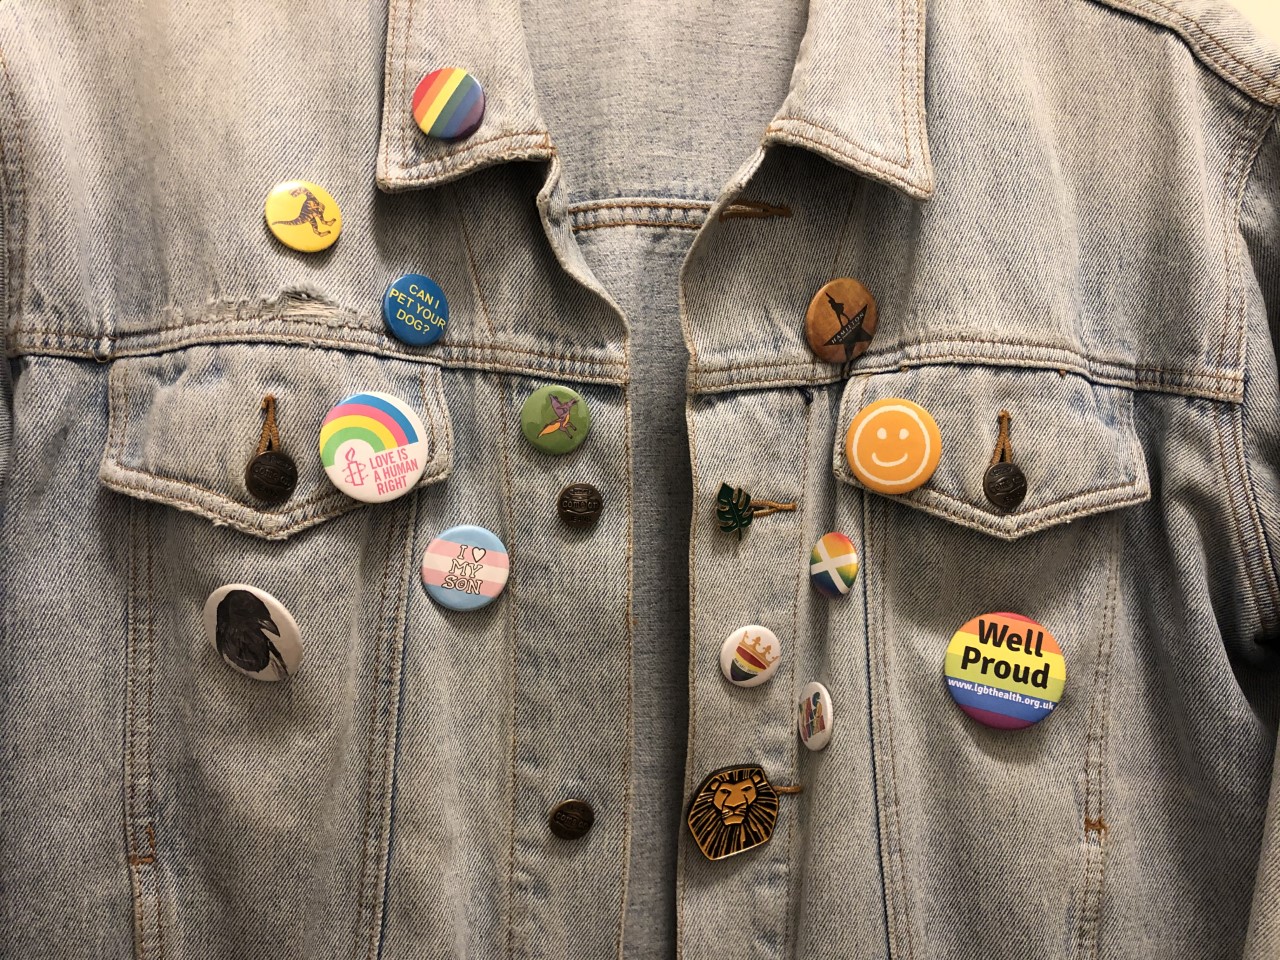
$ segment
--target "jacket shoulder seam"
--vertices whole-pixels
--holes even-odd
[[[1227,27],[1247,27],[1249,22],[1242,15],[1233,10],[1217,12],[1211,17],[1191,13],[1184,9],[1182,0],[1091,0],[1096,3],[1129,13],[1168,28],[1180,36],[1199,60],[1223,79],[1245,95],[1273,107],[1280,107],[1280,49],[1263,51],[1268,45],[1254,32],[1250,35],[1258,39],[1258,51],[1248,50],[1247,38],[1232,36]]]

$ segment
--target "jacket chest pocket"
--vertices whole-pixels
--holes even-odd
[[[116,361],[110,373],[110,428],[99,477],[106,486],[133,497],[163,503],[246,534],[270,540],[284,539],[363,505],[335,488],[322,467],[318,440],[325,415],[340,399],[359,392],[386,393],[416,410],[427,432],[427,461],[417,487],[425,487],[445,479],[452,465],[452,436],[438,367],[334,351],[270,345],[200,346],[165,355]],[[263,399],[274,396],[281,449],[292,458],[297,470],[296,487],[285,502],[270,505],[252,495],[246,483],[246,468],[256,453],[264,426]]]
[[[1104,638],[1113,635],[1129,507],[1148,501],[1152,493],[1145,460],[1133,421],[1133,392],[1050,371],[1012,368],[938,366],[851,380],[842,399],[833,456],[837,480],[866,491],[860,514],[847,520],[849,528],[863,527],[869,629],[882,629],[885,643],[912,648],[907,660],[919,673],[905,678],[942,711],[947,699],[941,680],[947,640],[972,618],[1000,612],[1014,613],[1043,625],[1062,647],[1068,677],[1062,705],[1088,703],[1085,688]],[[857,473],[875,485],[876,462],[905,474],[912,463],[898,463],[905,456],[922,456],[915,421],[870,421],[855,449],[860,470],[852,470],[845,440],[867,405],[892,397],[910,400],[931,413],[941,438],[941,454],[931,478],[911,491],[891,496],[869,490]],[[988,470],[1014,474],[1015,484],[993,483]],[[839,497],[841,514],[857,507],[853,498]]]
[[[1017,541],[1075,520],[1149,500],[1150,488],[1145,461],[1132,421],[1133,395],[1130,389],[1097,385],[1081,377],[1048,371],[979,367],[930,367],[850,381],[842,399],[833,465],[837,478],[856,487],[865,487],[851,469],[845,442],[850,424],[865,406],[888,397],[905,397],[926,408],[936,420],[942,440],[942,452],[932,477],[918,488],[892,499],[954,525],[1007,541]],[[1025,480],[1025,497],[1006,510],[988,495],[987,470],[997,458],[1014,464]],[[999,455],[1002,414],[1007,414],[1008,455]],[[1000,553],[999,545],[987,543],[984,553]],[[896,460],[897,450],[888,449],[885,456]],[[885,437],[890,448],[896,438]]]
[[[411,602],[421,556],[416,520],[453,468],[453,436],[438,367],[359,354],[279,345],[230,344],[116,361],[109,373],[109,431],[99,473],[101,483],[122,495],[110,511],[127,597],[123,639],[109,644],[124,660],[126,842],[129,861],[144,883],[181,890],[177,903],[142,910],[199,955],[226,935],[217,918],[235,916],[241,930],[274,930],[302,956],[330,955],[358,929],[373,929],[387,854],[392,755]],[[321,462],[321,428],[332,406],[358,392],[391,396],[417,414],[424,467],[416,488],[388,502],[362,503],[335,488]],[[228,589],[253,611],[230,625],[282,650],[287,629],[301,649],[287,679],[247,670],[223,642],[224,610],[218,604],[214,631],[208,609]],[[296,484],[283,502],[265,503],[251,492],[245,473],[263,438],[267,395],[273,396],[280,449],[296,466]],[[305,909],[318,901],[335,905],[319,918]]]

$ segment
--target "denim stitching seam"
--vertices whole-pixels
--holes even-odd
[[[1224,420],[1229,423],[1231,435],[1231,451],[1235,456],[1235,465],[1241,479],[1240,498],[1248,515],[1249,537],[1244,534],[1245,523],[1242,516],[1237,523],[1237,535],[1240,539],[1241,558],[1246,567],[1246,580],[1250,585],[1261,628],[1270,633],[1280,619],[1280,585],[1277,581],[1276,570],[1262,525],[1254,493],[1255,487],[1244,445],[1243,409],[1235,408],[1225,412]],[[1225,464],[1227,454],[1220,429],[1219,442]],[[1270,598],[1270,604],[1263,603],[1264,596]],[[1231,489],[1229,471],[1227,488]]]
[[[786,915],[784,933],[784,956],[795,954],[799,932],[795,921],[797,893],[796,822],[799,817],[798,803],[792,807],[788,822],[788,846],[786,896]],[[811,525],[810,516],[813,498],[805,495],[800,511],[799,554],[796,565],[796,585],[793,593],[792,636],[799,643],[801,594],[807,587],[808,557],[809,549],[805,535]],[[804,404],[805,430],[801,451],[803,465],[801,491],[809,492],[813,413],[813,404]],[[794,725],[797,696],[795,668],[796,656],[788,657],[790,698],[786,722],[789,728]],[[791,783],[801,783],[799,738],[793,735],[789,738]]]
[[[20,315],[25,296],[25,264],[26,222],[25,183],[26,177],[25,154],[25,132],[7,60],[0,50],[0,69],[3,73],[6,97],[13,117],[16,151],[18,188],[9,180],[9,162],[7,156],[0,156],[0,177],[3,183],[4,197],[0,199],[4,205],[3,218],[5,248],[9,274],[6,292],[4,338],[9,334],[11,318]],[[12,204],[12,217],[9,209]]]
[[[371,872],[369,881],[371,888],[381,883],[381,890],[370,889],[371,894],[368,960],[373,960],[381,950],[381,930],[388,893],[387,880],[391,852],[389,847],[392,811],[392,788],[395,774],[396,732],[400,708],[399,695],[404,645],[409,578],[403,575],[398,578],[399,585],[392,600],[393,607],[386,639],[379,638],[382,660],[378,685],[374,692],[383,724],[379,734],[382,756],[382,773],[378,783],[381,798],[378,806],[377,841],[373,865],[382,867]],[[400,555],[400,569],[412,568],[413,533],[417,510],[417,495],[412,495],[402,501],[405,528],[398,539],[403,545]],[[385,585],[390,582],[395,552],[389,549],[384,585],[383,619],[386,619]]]
[[[1242,584],[1242,592],[1254,611],[1260,624],[1266,620],[1257,585],[1254,565],[1250,561],[1250,540],[1245,536],[1236,487],[1237,478],[1233,475],[1232,464],[1227,452],[1227,443],[1224,437],[1228,425],[1235,427],[1228,412],[1222,411],[1214,420],[1214,432],[1218,447],[1218,457],[1223,478],[1223,489],[1235,535],[1235,547],[1239,556],[1239,561],[1245,572]],[[1248,482],[1242,476],[1240,480]]]
[[[1269,78],[1250,64],[1239,58],[1228,46],[1193,17],[1173,7],[1161,0],[1146,0],[1147,3],[1165,10],[1171,17],[1185,24],[1189,24],[1188,33],[1194,31],[1205,38],[1227,58],[1256,79],[1262,84],[1264,92],[1269,93],[1280,89],[1274,76]],[[1198,45],[1203,52],[1226,72],[1236,76],[1231,68]],[[1241,83],[1248,86],[1248,81],[1237,76]]]
[[[514,581],[508,579],[506,604],[507,664],[510,674],[508,696],[509,806],[508,810],[509,830],[506,901],[506,956],[514,957],[515,935],[514,912],[515,908],[516,810],[518,792],[516,714],[518,687],[517,633],[515,619],[516,594]],[[499,417],[501,421],[500,439],[502,456],[503,509],[510,566],[515,566],[515,550],[513,498],[513,475],[510,459],[511,440],[508,411],[513,405],[514,386],[506,376],[499,376],[497,385],[500,393]]]
[[[1217,367],[1221,369],[1227,362],[1226,352],[1229,332],[1235,330],[1236,349],[1232,364],[1236,369],[1242,366],[1248,301],[1243,281],[1245,250],[1240,224],[1244,200],[1252,174],[1255,161],[1265,140],[1275,114],[1274,110],[1247,111],[1236,139],[1240,151],[1225,179],[1223,201],[1224,239],[1223,252],[1227,286],[1226,314],[1219,344]],[[1262,121],[1255,132],[1252,128],[1251,122],[1256,114]]]
[[[701,484],[696,433],[695,397],[691,395],[686,398],[686,421],[690,454],[691,477],[695,508],[691,513],[688,554],[689,572],[690,646],[688,659],[689,691],[688,697],[689,727],[687,739],[685,774],[685,787],[681,798],[682,810],[692,791],[697,768],[696,760],[697,742],[697,680],[698,626],[696,547],[698,534],[699,511],[696,507]],[[684,960],[685,912],[688,876],[692,844],[683,824],[683,815],[677,832],[679,832],[680,865],[677,878],[677,960]],[[689,346],[691,357],[691,367],[696,366],[696,353],[692,339],[688,335],[687,323],[682,302],[681,309],[682,321],[686,326],[686,342]],[[683,282],[680,295],[683,302]]]
[[[1118,600],[1119,554],[1122,547],[1122,523],[1117,520],[1112,525],[1107,567],[1107,592],[1104,600],[1103,627],[1096,657],[1088,721],[1082,846],[1083,850],[1082,881],[1073,898],[1077,904],[1075,947],[1078,960],[1097,960],[1100,939],[1101,903],[1106,851],[1105,786],[1105,756],[1109,739],[1110,660],[1113,652]]]
[[[627,533],[628,537],[628,560],[626,594],[626,674],[627,680],[626,709],[627,747],[624,768],[624,806],[625,818],[622,857],[622,882],[620,916],[616,946],[618,960],[624,959],[625,931],[629,902],[631,852],[634,824],[633,752],[635,747],[634,688],[634,559],[635,555],[634,518],[634,478],[632,442],[631,397],[629,388],[623,387],[624,415],[626,420],[624,440],[628,493]]]
[[[1244,273],[1247,250],[1240,224],[1246,195],[1256,167],[1256,162],[1272,129],[1279,111],[1272,109],[1265,112],[1250,148],[1246,166],[1238,188],[1233,218],[1237,270],[1242,278]],[[1246,343],[1248,299],[1242,279],[1237,282],[1239,319],[1237,326],[1234,364],[1243,370],[1247,364],[1247,352]]]
[[[491,341],[494,337],[494,330],[488,305],[483,293],[476,259],[459,198],[462,185],[456,184],[447,192],[453,203],[453,207],[466,251],[470,277],[485,328]]]

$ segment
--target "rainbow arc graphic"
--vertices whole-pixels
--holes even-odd
[[[338,450],[348,441],[361,440],[377,453],[418,442],[418,433],[406,415],[393,404],[373,394],[363,393],[349,397],[330,410],[322,425],[319,442],[322,462],[325,467],[332,467],[336,462]]]

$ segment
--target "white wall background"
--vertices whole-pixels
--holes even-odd
[[[1280,42],[1280,0],[1228,0],[1247,15],[1263,30]]]

